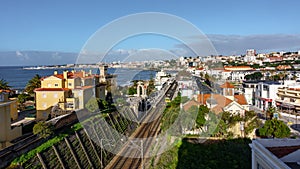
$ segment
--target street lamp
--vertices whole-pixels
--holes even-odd
[[[244,137],[244,126],[245,122],[243,120],[242,122],[241,120],[240,125],[241,136]]]

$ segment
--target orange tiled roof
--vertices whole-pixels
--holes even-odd
[[[201,103],[206,104],[208,98],[209,100],[212,97],[215,101],[216,99],[217,105],[212,109],[215,113],[219,113],[222,112],[224,107],[228,106],[228,105],[233,101],[229,99],[224,96],[217,94],[212,94],[214,95],[208,94],[199,94],[198,97],[198,101],[201,105]]]
[[[6,93],[10,93],[11,91],[12,90],[8,90],[0,89],[0,93],[5,92]]]
[[[247,105],[248,104],[244,95],[234,95],[235,101],[241,105]]]
[[[246,68],[253,69],[249,66],[224,66],[225,70],[227,68],[237,68],[235,69],[240,68]]]
[[[219,87],[224,88],[234,88],[234,85],[230,84],[232,83],[226,82]]]
[[[223,70],[223,72],[231,72],[231,70]]]
[[[278,65],[276,68],[280,70],[290,69],[293,68],[289,65]]]
[[[183,105],[183,108],[186,112],[188,110],[193,106],[197,106],[200,104],[198,102],[194,100],[191,100],[189,101]]]
[[[81,71],[77,72],[69,72],[67,73],[67,77],[68,79],[73,78],[79,77],[82,78],[89,78],[95,76],[93,75],[89,75],[84,77],[83,72]],[[55,74],[57,75],[52,75],[50,76],[54,76],[61,79],[64,79],[63,74]],[[49,76],[41,78],[41,80],[43,80],[48,77],[51,77]]]

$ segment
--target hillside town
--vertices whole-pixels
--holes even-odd
[[[207,138],[214,139],[247,138],[254,139],[251,145],[253,153],[252,163],[257,163],[264,168],[272,161],[273,168],[277,168],[296,165],[297,161],[293,157],[299,154],[299,142],[274,140],[254,140],[258,138],[300,138],[300,128],[298,124],[298,117],[300,113],[300,52],[275,52],[266,54],[256,53],[255,49],[245,50],[245,55],[233,56],[211,56],[181,57],[176,60],[151,61],[123,63],[119,62],[82,65],[50,66],[57,68],[71,68],[75,66],[83,69],[69,71],[58,69],[53,71],[53,75],[37,78],[37,85],[30,91],[25,89],[23,93],[18,95],[2,80],[0,96],[0,154],[3,161],[7,160],[0,168],[9,165],[12,159],[19,156],[14,151],[21,148],[24,153],[43,143],[38,137],[51,138],[53,133],[45,133],[34,128],[38,125],[53,126],[57,133],[62,132],[65,126],[71,126],[78,123],[78,119],[98,118],[95,112],[108,114],[104,117],[111,117],[109,121],[114,128],[124,134],[129,135],[142,125],[141,121],[149,116],[156,116],[159,112],[158,108],[165,108],[165,112],[172,108],[179,107],[187,113],[186,119],[195,113],[196,120],[191,119],[183,124],[177,124],[181,133],[186,138]],[[108,68],[131,68],[158,71],[153,79],[135,81],[129,86],[121,87],[116,84],[117,75],[107,73]],[[270,121],[280,121],[287,132],[273,133],[264,132],[264,128]],[[276,158],[279,147],[290,147],[294,150],[285,153],[283,158]],[[171,114],[163,116],[162,120],[154,123],[162,128],[158,131],[163,132],[167,125],[163,123],[164,118],[170,118],[175,112],[170,111]],[[97,74],[90,72],[83,68],[97,68]],[[107,156],[106,161],[114,162],[116,157]],[[137,122],[131,122],[123,118],[127,116],[135,120]],[[26,150],[22,148],[20,141],[29,146]],[[259,155],[269,159],[259,159]],[[44,161],[39,156],[42,166]],[[23,101],[21,96],[27,96]],[[107,130],[101,134],[106,135]],[[268,157],[273,153],[274,157]],[[10,154],[5,156],[1,154]]]

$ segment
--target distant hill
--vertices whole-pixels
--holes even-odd
[[[0,61],[0,66],[25,66],[46,65],[53,65],[70,64],[74,64],[78,55],[77,53],[58,52],[54,51],[0,51],[0,57],[1,63]]]

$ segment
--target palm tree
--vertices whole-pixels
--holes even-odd
[[[37,74],[30,80],[29,80],[26,86],[25,91],[29,93],[30,94],[34,94],[34,89],[42,87],[41,86],[41,79],[40,81],[41,77]]]
[[[10,90],[11,88],[11,86],[9,86],[7,81],[3,79],[0,79],[0,90]]]
[[[271,119],[272,119],[275,113],[277,113],[276,107],[271,106],[269,107],[268,108],[266,112],[266,118]]]

